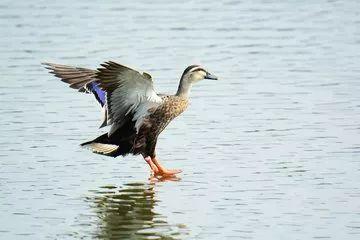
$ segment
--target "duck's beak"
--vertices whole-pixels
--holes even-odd
[[[214,80],[218,80],[218,78],[214,75],[208,72],[207,71],[205,78],[205,79]]]

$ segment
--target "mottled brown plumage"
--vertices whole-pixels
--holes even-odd
[[[104,121],[101,126],[111,126],[110,131],[91,141],[81,144],[90,148],[93,152],[114,157],[131,153],[135,155],[141,154],[149,164],[152,170],[166,173],[167,170],[160,165],[156,159],[156,155],[155,151],[157,140],[159,135],[173,119],[181,114],[187,107],[189,103],[189,94],[192,84],[203,79],[218,79],[198,65],[192,65],[186,68],[181,78],[177,93],[174,95],[159,95],[154,91],[152,77],[147,73],[141,73],[130,68],[110,61],[103,64],[97,70],[93,70],[56,64],[45,63],[48,69],[56,76],[74,88],[82,92],[93,93],[98,101],[104,109]]]
[[[181,114],[187,107],[189,102],[187,98],[176,96],[163,96],[162,99],[164,100],[163,104],[156,108],[154,112],[144,119],[144,123],[140,129],[135,139],[134,148],[134,152],[135,154],[139,153],[146,157],[146,156],[150,156],[152,158],[156,157],[155,150],[157,139],[159,135],[173,119]]]

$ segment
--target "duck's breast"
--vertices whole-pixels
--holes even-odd
[[[185,111],[189,103],[188,99],[186,98],[181,97],[177,96],[162,96],[164,102],[149,116],[151,120],[150,120],[157,129],[157,132],[160,133],[174,118],[178,116],[183,112]]]

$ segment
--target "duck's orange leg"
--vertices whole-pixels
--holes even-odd
[[[157,167],[152,161],[151,157],[149,156],[145,157],[144,159],[148,164],[153,172],[154,172],[156,175],[159,171]]]
[[[178,173],[180,173],[183,171],[179,169],[167,169],[160,164],[159,160],[155,159],[157,158],[152,158],[151,160],[154,165],[156,165],[156,166],[158,170],[159,171],[154,173],[157,175],[163,175],[161,176],[170,175],[174,175]]]

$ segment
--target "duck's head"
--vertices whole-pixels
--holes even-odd
[[[199,65],[190,65],[192,66],[188,66],[184,71],[181,78],[182,81],[186,81],[190,83],[194,83],[205,79],[214,80],[218,80],[218,78],[214,75],[210,73],[201,66]]]
[[[218,80],[218,78],[214,75],[210,73],[201,66],[199,65],[189,65],[184,71],[181,77],[181,78],[178,90],[177,95],[183,95],[187,96],[190,90],[192,84],[193,84],[200,81],[205,79],[214,80]]]

